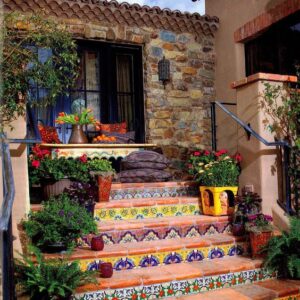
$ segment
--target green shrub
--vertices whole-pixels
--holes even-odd
[[[294,217],[290,219],[290,231],[283,231],[281,235],[272,237],[271,239],[263,251],[266,255],[264,263],[265,267],[272,271],[277,271],[280,277],[300,279],[300,219]]]
[[[64,244],[68,247],[71,247],[75,245],[75,240],[83,235],[97,232],[97,225],[92,216],[83,208],[77,203],[69,199],[69,197],[65,194],[61,194],[56,198],[52,198],[48,201],[43,203],[43,208],[39,211],[30,213],[28,220],[23,222],[23,225],[27,235],[31,238],[33,244],[39,248],[42,249],[50,245],[60,243]]]
[[[15,276],[16,282],[21,288],[23,293],[30,296],[30,299],[35,300],[52,300],[65,299],[73,293],[78,286],[91,282],[95,282],[95,273],[93,272],[80,270],[79,264],[77,261],[69,262],[64,259],[57,259],[45,260],[40,252],[37,248],[31,248],[34,255],[22,255],[22,259],[15,259]]]

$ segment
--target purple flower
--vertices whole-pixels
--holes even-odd
[[[264,218],[268,221],[273,221],[273,218],[269,215],[264,215]]]
[[[64,215],[64,211],[62,210],[59,211],[59,216],[63,217]]]
[[[249,215],[248,218],[249,221],[253,221],[257,219],[257,215],[256,214],[254,215]]]

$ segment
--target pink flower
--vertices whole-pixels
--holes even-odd
[[[80,157],[79,156],[79,160],[83,163],[86,163],[87,161],[87,156],[88,155],[84,154]]]
[[[40,161],[36,160],[33,160],[32,162],[32,166],[36,168],[38,168],[40,165]]]
[[[192,163],[191,165],[190,163],[188,166],[189,169],[192,169],[193,167]]]
[[[264,218],[268,221],[273,221],[273,218],[269,215],[264,215]]]
[[[199,151],[195,151],[194,154],[194,156],[200,156],[200,152]]]
[[[249,215],[248,218],[249,222],[250,221],[256,220],[257,216],[258,215]]]

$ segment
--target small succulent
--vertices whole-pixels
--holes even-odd
[[[262,200],[258,194],[256,193],[250,192],[246,192],[242,195],[240,195],[236,197],[236,211],[243,215],[247,216],[248,215],[257,214],[261,212],[261,204]]]

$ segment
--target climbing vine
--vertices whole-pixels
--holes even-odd
[[[33,105],[42,105],[44,106],[53,104],[58,95],[67,94],[69,89],[73,84],[77,74],[78,64],[78,60],[76,44],[71,35],[65,26],[48,19],[44,16],[30,15],[21,15],[17,13],[9,13],[4,16],[2,26],[3,30],[1,39],[3,50],[1,66],[2,82],[0,93],[0,109],[1,131],[6,126],[11,126],[11,122],[19,116],[25,115],[25,103],[28,102]],[[39,102],[32,96],[31,87],[38,87],[43,90],[42,95],[39,95]]]

